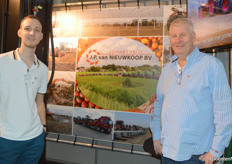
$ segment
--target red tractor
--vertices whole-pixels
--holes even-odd
[[[117,120],[114,125],[114,129],[115,131],[120,130],[118,131],[125,130],[125,128],[124,121],[120,120]]]
[[[208,3],[206,4],[201,4],[199,8],[198,17],[201,18],[203,17],[203,12],[208,12],[208,15],[212,16],[213,15],[216,13],[220,13],[227,14],[231,12],[232,10],[232,0],[208,0]]]
[[[101,132],[103,133],[110,134],[112,130],[112,121],[110,117],[106,116],[102,116],[98,119],[96,119],[92,122],[90,122],[89,127],[96,130]]]

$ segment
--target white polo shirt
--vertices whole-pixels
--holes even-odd
[[[25,63],[21,59],[18,50],[2,54],[0,54],[0,137],[12,140],[18,140],[22,141],[34,138],[40,135],[43,131],[43,127],[37,112],[37,106],[35,101],[37,93],[44,94],[46,93],[47,88],[48,70],[47,66],[37,59],[36,54],[34,63],[29,70]]]

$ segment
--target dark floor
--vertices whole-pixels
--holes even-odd
[[[46,159],[42,158],[41,159],[39,162],[39,164],[64,164],[66,163],[57,162],[45,160]]]
[[[63,163],[55,162],[49,161],[45,161],[45,163],[43,164],[65,164]]]
[[[64,163],[57,162],[46,160],[45,152],[45,150],[42,155],[38,164],[66,164]]]
[[[57,162],[51,161],[46,161],[48,160],[44,161],[40,161],[39,164],[66,164],[64,163]]]

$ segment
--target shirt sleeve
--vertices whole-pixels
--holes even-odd
[[[161,74],[157,87],[157,92],[156,90],[157,97],[154,103],[154,111],[152,117],[153,115],[153,119],[150,125],[150,128],[152,132],[153,138],[153,140],[160,140],[161,138],[161,112],[163,103],[162,86],[162,74]]]
[[[231,139],[232,133],[232,97],[230,88],[228,82],[224,67],[221,62],[218,59],[216,67],[214,65],[214,78],[212,78],[214,81],[212,90],[213,92],[213,109],[214,117],[215,133],[211,147],[210,153],[216,157],[220,157],[223,153],[226,147],[228,146]]]
[[[42,69],[42,78],[40,88],[38,89],[38,93],[41,94],[45,94],[47,90],[48,75],[48,68],[46,67]]]

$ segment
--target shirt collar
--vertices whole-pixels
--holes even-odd
[[[189,61],[187,60],[192,60],[196,55],[195,54],[199,51],[197,47],[195,45],[195,47],[191,54],[187,56],[186,60]],[[172,63],[176,61],[177,61],[178,58],[176,54],[175,54],[171,57],[171,61]]]
[[[171,57],[171,61],[172,63],[176,61],[177,61],[178,58],[176,54],[175,54]]]
[[[22,61],[22,60],[19,54],[18,49],[17,47],[17,49],[13,51],[13,56],[14,60],[18,61]],[[37,66],[39,69],[40,62],[39,64],[39,60],[38,60],[36,55],[34,53],[34,58],[35,58],[34,62],[34,66]]]
[[[192,61],[196,56],[197,58],[197,54],[196,53],[200,51],[198,49],[195,45],[195,47],[191,54],[187,56],[189,57],[186,58],[188,62],[188,59],[190,61],[191,60]]]

